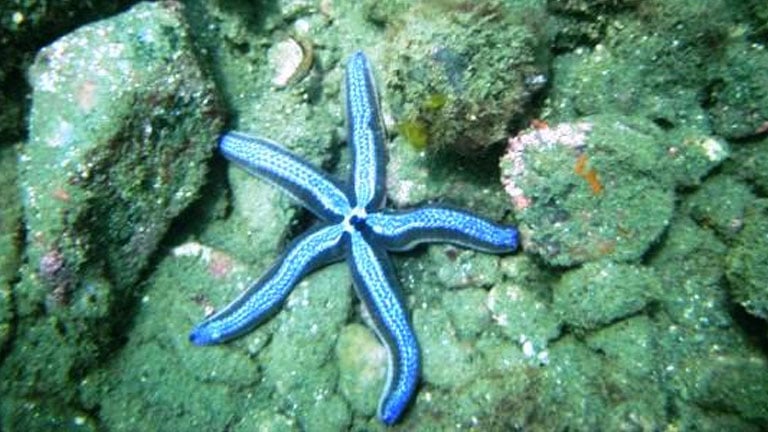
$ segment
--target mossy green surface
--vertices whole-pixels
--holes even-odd
[[[727,293],[724,288],[726,245],[710,230],[700,226],[687,216],[679,216],[673,220],[664,240],[664,246],[651,256],[649,263],[656,271],[664,288],[660,293],[659,302],[671,321],[693,333],[702,332],[721,327],[726,329],[732,325],[732,320],[728,311]]]
[[[17,269],[20,263],[21,249],[21,217],[22,211],[20,198],[16,192],[17,188],[17,174],[16,165],[17,151],[14,147],[9,146],[0,148],[0,202],[4,203],[0,211],[0,352],[4,351],[5,345],[11,338],[13,332],[15,311],[13,307],[12,290],[12,285],[15,281]]]
[[[735,300],[749,312],[763,319],[768,320],[768,269],[768,201],[762,199],[753,202],[747,210],[743,220],[744,227],[736,239],[736,243],[727,255],[727,276],[730,283],[730,290]]]
[[[667,133],[652,123],[639,118],[608,115],[596,115],[578,121],[529,130],[510,140],[507,151],[501,162],[502,180],[517,209],[525,246],[551,264],[565,266],[606,258],[618,261],[637,260],[649,249],[664,231],[673,213],[676,188],[698,184],[701,178],[723,161],[728,155],[728,147],[723,141],[688,129]]]
[[[177,10],[145,4],[113,19],[82,28],[41,51],[29,73],[34,90],[30,124],[30,139],[24,150],[20,165],[26,222],[36,247],[28,251],[30,263],[36,267],[47,254],[61,254],[64,270],[77,274],[104,274],[120,289],[133,283],[170,223],[195,197],[207,171],[205,163],[212,153],[217,131],[221,124],[211,83],[202,73],[193,54],[186,28]]]
[[[1,145],[7,145],[8,141],[21,139],[25,134],[24,124],[26,112],[29,108],[29,101],[26,97],[29,90],[25,75],[36,51],[56,38],[86,23],[109,16],[128,6],[131,2],[127,0],[98,0],[85,2],[74,0],[64,0],[53,2],[42,2],[33,0],[0,1],[0,59],[0,100],[0,133],[3,137]]]
[[[756,198],[748,185],[731,176],[723,175],[715,175],[706,180],[698,190],[691,195],[685,204],[689,214],[701,225],[713,229],[719,237],[731,243],[739,232],[743,231],[747,210]]]
[[[652,270],[634,265],[620,264],[608,261],[599,261],[586,264],[578,269],[566,273],[554,287],[553,294],[553,306],[555,313],[559,314],[566,324],[579,330],[592,330],[638,313],[653,299],[657,297],[661,288],[660,281]],[[593,307],[600,304],[599,308]]]
[[[502,175],[508,190],[523,191],[517,209],[526,250],[537,254],[553,265],[571,265],[605,258],[620,261],[637,259],[656,241],[666,227],[674,208],[673,185],[667,180],[671,175],[664,144],[659,138],[655,126],[639,119],[608,116],[596,116],[574,124],[553,126],[551,135],[533,130],[517,138],[502,161]],[[647,208],[655,208],[654,212],[648,213]]]
[[[212,273],[206,254],[182,253],[178,250],[161,261],[150,279],[135,313],[132,335],[121,349],[101,368],[88,375],[78,386],[80,403],[90,410],[99,409],[99,420],[111,430],[119,431],[144,430],[177,422],[181,412],[186,418],[184,423],[205,429],[214,429],[223,424],[234,422],[245,409],[268,408],[269,391],[255,387],[261,377],[257,365],[247,351],[199,349],[188,342],[187,330],[204,312],[205,305],[218,299],[210,286],[230,287],[223,295],[231,295],[236,286],[245,284],[249,275],[244,268],[235,269],[222,277]],[[250,346],[257,344],[261,333],[255,333],[242,342]],[[241,386],[251,392],[244,395],[230,390]],[[207,383],[214,388],[204,391],[198,390],[201,383]]]
[[[713,130],[720,135],[730,138],[744,138],[758,135],[768,129],[768,77],[764,72],[768,67],[768,52],[764,44],[752,44],[746,41],[729,44],[725,49],[720,67],[715,73],[710,97],[712,106],[710,112]]]
[[[379,342],[372,330],[360,324],[354,323],[344,327],[339,335],[336,346],[336,354],[338,358],[339,372],[339,391],[349,402],[352,409],[361,415],[370,417],[375,415],[379,402],[378,391],[384,383],[387,365],[386,350]]]
[[[3,393],[26,396],[43,394],[62,405],[72,402],[78,390],[72,385],[110,353],[121,324],[130,319],[117,313],[130,310],[139,277],[174,218],[192,202],[205,178],[216,135],[222,124],[212,83],[204,76],[194,56],[187,31],[178,10],[166,4],[145,3],[124,14],[80,28],[40,51],[28,74],[33,89],[28,138],[19,157],[19,188],[23,203],[26,234],[25,263],[13,294],[18,320],[15,344],[3,366]]]
[[[686,375],[690,379],[691,397],[699,406],[711,408],[717,411],[734,414],[748,421],[753,421],[759,424],[765,424],[768,419],[768,397],[764,391],[768,386],[768,376],[765,372],[768,365],[765,359],[757,356],[751,357],[742,357],[725,354],[714,358],[709,358],[698,365],[690,365]]]
[[[387,85],[391,96],[390,102],[397,124],[407,129],[420,124],[419,134],[405,134],[414,147],[436,152],[446,149],[467,155],[483,152],[490,145],[504,138],[509,125],[524,123],[526,109],[534,95],[546,82],[546,52],[541,45],[542,39],[533,33],[533,24],[519,18],[509,6],[499,2],[472,5],[447,2],[437,3],[417,2],[397,18],[399,22],[388,45],[393,61],[387,61],[389,71]],[[530,8],[531,15],[537,13],[537,9]]]

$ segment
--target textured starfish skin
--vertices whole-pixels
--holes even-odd
[[[404,251],[424,242],[445,242],[493,253],[506,253],[516,250],[518,243],[518,231],[514,227],[500,225],[458,209],[433,205],[405,211],[384,210],[386,158],[384,144],[385,135],[376,89],[369,62],[362,52],[355,52],[347,62],[345,88],[348,141],[354,158],[348,184],[341,184],[271,141],[235,132],[226,133],[220,140],[220,151],[230,160],[237,163],[253,174],[283,189],[316,215],[323,223],[294,240],[273,266],[258,280],[226,307],[194,327],[189,338],[195,345],[210,345],[224,342],[244,334],[276,313],[292,289],[306,274],[331,262],[347,259],[357,293],[372,318],[375,331],[387,349],[389,364],[385,386],[379,403],[378,416],[387,426],[395,423],[402,415],[416,391],[420,372],[419,348],[387,251]]]

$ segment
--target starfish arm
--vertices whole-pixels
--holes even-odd
[[[344,192],[332,179],[322,173],[305,161],[292,154],[277,144],[266,139],[250,136],[237,132],[229,132],[220,138],[220,149],[224,156],[244,167],[247,171],[280,187],[292,196],[320,218],[326,220],[336,220],[349,212],[350,204]]]
[[[368,215],[366,223],[376,241],[387,249],[399,251],[406,250],[424,242],[445,242],[486,252],[499,253],[514,251],[518,245],[518,231],[515,227],[500,225],[462,210],[440,206],[429,206],[414,210],[398,212],[392,211],[383,211]]]
[[[341,259],[343,255],[342,228],[339,223],[311,231],[294,240],[287,250],[270,270],[226,307],[194,327],[189,336],[191,342],[197,345],[210,345],[225,342],[243,334],[262,322],[278,309],[298,281],[307,274],[322,265],[335,260]]]
[[[378,415],[382,422],[388,425],[395,423],[402,414],[415,392],[420,372],[420,357],[418,343],[412,329],[396,282],[391,264],[385,253],[374,245],[370,245],[358,230],[350,233],[350,246],[351,252],[348,257],[352,275],[358,295],[365,305],[372,319],[376,333],[387,348],[389,365],[385,387],[379,403]]]
[[[347,63],[345,91],[347,127],[348,131],[347,139],[352,150],[353,162],[350,182],[354,191],[355,201],[354,206],[371,211],[381,206],[385,197],[385,179],[386,161],[384,144],[385,134],[377,92],[371,66],[364,53],[358,51],[351,56]]]

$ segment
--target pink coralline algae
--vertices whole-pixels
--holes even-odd
[[[69,304],[72,285],[71,272],[67,270],[64,256],[57,248],[53,248],[41,256],[38,266],[38,274],[43,282],[50,290],[46,298],[46,307],[51,309]]]
[[[531,147],[551,148],[557,146],[563,146],[572,148],[577,151],[582,149],[586,146],[587,134],[592,128],[591,122],[564,123],[551,128],[542,122],[538,122],[533,129],[510,138],[508,142],[507,152],[503,158],[502,163],[508,163],[509,168],[503,172],[501,181],[517,210],[523,210],[531,206],[531,198],[526,195],[518,181],[524,178],[526,167],[524,152],[526,148]]]

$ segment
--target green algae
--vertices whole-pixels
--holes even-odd
[[[4,352],[6,343],[11,339],[14,325],[15,312],[12,303],[12,287],[20,261],[21,216],[22,212],[21,203],[16,191],[17,186],[16,151],[13,147],[1,147],[0,152],[0,201],[4,203],[0,212],[0,352]]]
[[[555,313],[559,314],[566,324],[580,330],[593,330],[635,314],[647,306],[648,302],[658,296],[661,287],[660,282],[652,270],[642,267],[605,261],[588,263],[578,269],[566,273],[555,286],[553,292],[553,306]],[[599,303],[600,308],[592,307]]]
[[[472,6],[456,3],[431,4],[417,1],[411,9],[397,17],[398,24],[389,43],[391,53],[400,53],[407,46],[408,55],[395,54],[397,61],[389,61],[390,77],[387,84],[392,95],[390,102],[398,123],[406,128],[406,138],[415,147],[437,152],[446,149],[467,155],[484,151],[489,145],[504,138],[508,124],[523,122],[525,110],[534,95],[546,81],[543,68],[545,53],[530,27],[523,20],[517,20],[510,8],[498,2]]]
[[[743,220],[744,227],[738,235],[734,247],[729,251],[727,259],[727,276],[730,283],[730,288],[735,300],[741,304],[747,311],[763,319],[768,321],[768,289],[766,289],[766,281],[768,277],[768,233],[768,201],[761,199],[753,202],[745,213]]]
[[[3,375],[16,377],[13,387],[3,390],[24,396],[46,394],[62,405],[75,402],[77,387],[68,384],[79,379],[108,355],[116,339],[115,329],[128,318],[112,317],[130,303],[140,275],[175,216],[192,202],[204,180],[220,120],[217,112],[214,88],[206,79],[191,52],[186,27],[175,9],[145,3],[125,14],[81,28],[40,51],[28,74],[33,90],[28,137],[19,160],[19,179],[27,237],[25,265],[21,267],[21,281],[13,288],[19,326],[15,343],[24,349],[13,350],[4,364]]]
[[[638,259],[663,232],[673,212],[674,199],[672,187],[666,179],[670,175],[663,142],[655,135],[655,127],[638,119],[607,116],[596,116],[577,123],[558,125],[540,133],[534,130],[511,141],[508,153],[502,161],[502,175],[508,191],[521,191],[516,202],[526,249],[537,254],[553,265],[570,265],[606,258],[619,261]],[[647,214],[648,207],[657,209],[651,214]]]
[[[353,323],[344,327],[339,335],[335,349],[339,367],[339,390],[349,402],[351,407],[355,412],[369,417],[375,415],[379,403],[378,392],[383,384],[386,371],[386,350],[379,343],[373,331],[362,325]],[[360,355],[361,351],[366,355]]]
[[[765,131],[768,114],[768,79],[764,72],[768,66],[768,53],[762,44],[752,44],[747,41],[740,41],[727,45],[719,70],[714,73],[716,77],[713,81],[710,97],[712,106],[710,112],[713,130],[720,135],[730,138],[744,138],[759,135],[761,130]]]
[[[473,340],[486,331],[489,327],[492,321],[492,317],[489,309],[487,305],[487,293],[484,289],[478,288],[465,288],[467,289],[454,290],[446,292],[442,299],[443,305],[449,316],[451,323],[453,323],[453,330],[459,340]]]
[[[98,0],[85,2],[74,0],[62,0],[51,3],[32,0],[0,2],[0,56],[3,60],[0,65],[0,133],[4,146],[11,141],[20,140],[25,134],[25,113],[29,110],[28,87],[25,78],[26,72],[36,51],[56,38],[88,22],[109,16],[126,7],[130,2],[123,0],[116,1]]]
[[[731,159],[724,163],[723,171],[748,183],[764,197],[768,191],[768,158],[764,157],[766,149],[768,146],[768,138],[764,137],[762,139],[741,143],[735,148]]]
[[[733,241],[735,236],[743,230],[747,211],[756,198],[747,184],[741,182],[730,176],[722,175],[716,175],[707,179],[696,192],[692,194],[686,202],[687,211],[700,225],[709,227],[716,232],[719,237],[729,242]]]
[[[671,287],[675,289],[665,289],[659,299],[661,305],[666,312],[669,320],[680,326],[687,328],[692,332],[702,332],[716,327],[731,327],[731,319],[727,310],[726,292],[722,284],[725,272],[723,258],[727,252],[726,246],[709,230],[698,225],[688,216],[680,216],[672,221],[664,242],[664,247],[651,256],[650,265],[656,270],[663,287]]]

